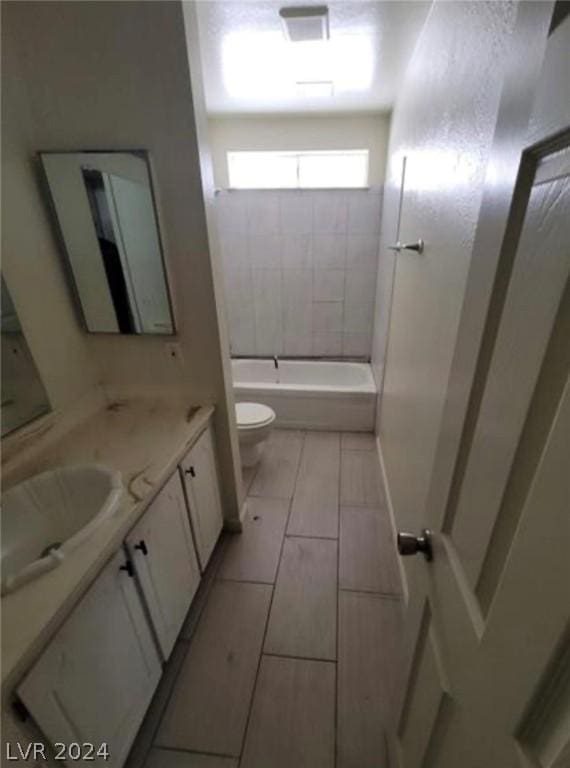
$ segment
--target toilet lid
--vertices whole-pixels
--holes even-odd
[[[245,428],[249,428],[258,427],[272,422],[275,418],[275,412],[269,407],[262,404],[247,402],[236,403],[236,416],[238,427]]]

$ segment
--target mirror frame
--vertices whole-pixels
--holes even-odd
[[[64,266],[73,296],[73,301],[77,308],[79,313],[83,329],[86,333],[114,337],[141,338],[169,338],[176,337],[178,333],[169,273],[165,253],[164,239],[162,233],[162,217],[160,213],[156,189],[156,180],[150,151],[145,149],[91,149],[37,150],[36,157],[41,175],[41,185],[50,211],[57,242],[61,252]],[[94,155],[105,154],[131,154],[144,160],[149,176],[151,197],[155,215],[162,268],[164,276],[168,305],[172,328],[171,333],[125,333],[110,331],[96,331],[89,329],[85,315],[70,256],[66,244],[62,228],[42,157],[46,155],[59,155],[72,155],[79,154],[90,154]]]

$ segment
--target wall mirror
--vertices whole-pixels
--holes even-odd
[[[86,328],[90,332],[130,334],[173,334],[175,330],[147,153],[142,151],[88,152],[41,152],[40,156],[64,247]]]
[[[2,276],[1,283],[1,388],[2,395],[1,408],[1,433],[2,437],[51,410],[49,400],[26,341],[15,309]]]

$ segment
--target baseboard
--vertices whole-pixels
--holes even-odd
[[[238,520],[234,519],[226,519],[224,522],[224,530],[233,533],[241,533],[243,529],[243,522],[247,513],[247,497],[245,497],[242,503]]]
[[[394,510],[382,449],[380,438],[377,434],[375,438],[378,457],[384,486],[386,494],[389,515],[394,541],[395,543],[398,531],[398,527]],[[401,581],[403,599],[406,606],[408,605],[409,597],[408,582],[402,558],[397,558]]]

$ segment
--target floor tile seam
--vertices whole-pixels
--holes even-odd
[[[248,707],[248,711],[240,749],[239,764],[241,768],[244,751],[251,720],[254,702],[257,691],[262,660],[264,655],[264,651],[272,608],[281,564],[287,528],[291,514],[292,505],[297,483],[298,476],[305,439],[305,433],[301,432],[301,448],[296,468],[293,486],[293,492],[289,500],[287,518],[282,538],[274,583],[272,584],[271,595],[267,612],[254,683]]]

